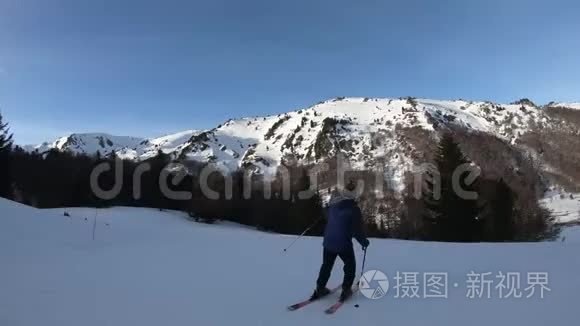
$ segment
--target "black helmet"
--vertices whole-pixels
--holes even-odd
[[[356,185],[354,181],[353,180],[349,180],[347,184],[346,185],[345,189],[352,192],[353,191],[356,189]]]

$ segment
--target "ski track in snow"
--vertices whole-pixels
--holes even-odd
[[[379,269],[389,276],[391,287],[386,297],[371,301],[359,295],[351,300],[333,316],[324,315],[324,311],[335,299],[326,298],[294,313],[287,311],[286,306],[307,297],[313,288],[321,259],[321,238],[307,237],[299,241],[286,253],[282,251],[295,237],[265,233],[232,224],[207,225],[191,222],[180,212],[135,208],[112,208],[97,210],[96,240],[91,240],[95,209],[84,208],[39,210],[0,199],[0,325],[95,325],[287,325],[522,325],[575,324],[578,294],[580,290],[580,261],[577,257],[580,249],[580,232],[572,228],[566,231],[567,242],[504,244],[452,244],[372,239],[368,252],[366,270]],[[551,290],[544,299],[499,299],[492,293],[493,299],[466,299],[466,274],[472,270],[478,272],[549,272]],[[395,272],[449,272],[449,299],[395,299],[393,285]],[[329,285],[339,284],[342,276],[341,263],[337,261]],[[360,271],[361,252],[357,245],[357,275]],[[62,216],[65,209],[72,217]],[[451,286],[455,281],[459,288]]]

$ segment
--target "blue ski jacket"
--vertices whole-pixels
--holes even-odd
[[[364,247],[368,246],[369,242],[363,232],[362,215],[360,209],[354,200],[348,198],[340,197],[330,201],[327,213],[328,218],[327,223],[325,228],[323,245],[325,249],[335,253],[340,253],[351,249],[353,245],[352,240],[353,237]]]

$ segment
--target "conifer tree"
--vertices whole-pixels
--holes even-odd
[[[459,241],[464,242],[480,240],[480,222],[477,217],[478,212],[476,200],[465,198],[453,185],[453,174],[462,165],[470,163],[451,134],[447,133],[442,136],[435,159],[435,163],[439,177],[433,175],[424,194],[424,200],[426,209],[425,220],[427,239],[443,241]],[[464,174],[459,179],[462,191],[474,191],[474,186],[466,184]],[[437,196],[434,192],[438,187],[441,195]]]
[[[491,219],[493,220],[493,233],[491,236],[491,240],[498,241],[514,240],[515,236],[513,217],[513,212],[515,196],[513,192],[504,180],[500,179],[496,186],[494,199],[491,203],[492,211]]]
[[[0,197],[8,198],[12,198],[12,185],[11,160],[11,155],[13,142],[12,141],[12,136],[9,132],[8,124],[3,122],[1,114],[0,115]]]

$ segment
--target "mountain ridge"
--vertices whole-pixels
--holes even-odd
[[[114,152],[118,156],[125,159],[142,160],[152,157],[161,151],[177,159],[184,159],[212,163],[230,170],[252,167],[260,171],[272,171],[285,161],[295,161],[304,164],[315,163],[340,153],[344,154],[355,169],[363,169],[379,164],[396,168],[388,178],[401,186],[403,177],[422,156],[423,149],[416,144],[443,131],[458,128],[471,132],[491,135],[517,147],[527,135],[536,133],[540,130],[559,127],[549,112],[564,108],[580,112],[574,103],[559,103],[553,102],[543,106],[538,106],[526,99],[507,104],[479,101],[422,99],[410,97],[396,99],[384,98],[340,97],[320,102],[310,107],[274,115],[230,119],[213,128],[199,131],[189,130],[156,138],[121,137],[104,134],[76,134],[34,147],[40,152],[52,149],[77,153],[109,155]],[[576,131],[577,125],[572,124],[570,128]]]

